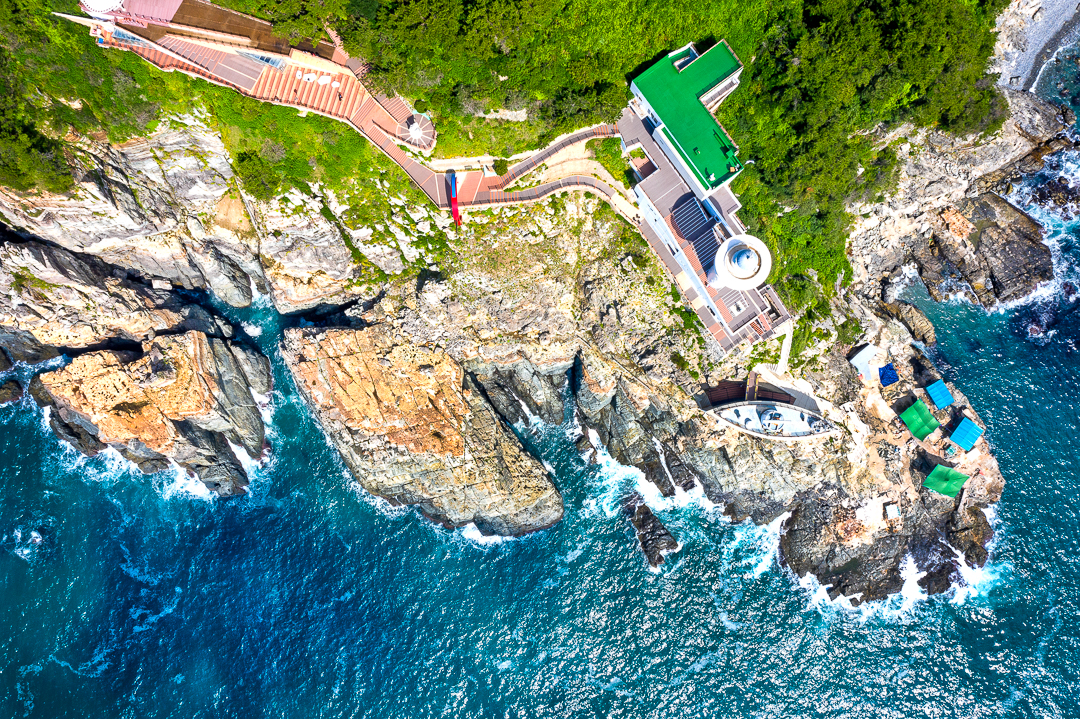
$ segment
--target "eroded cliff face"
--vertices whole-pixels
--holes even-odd
[[[231,332],[201,307],[186,303],[172,293],[130,276],[125,270],[111,266],[91,256],[77,255],[55,246],[36,241],[8,241],[0,245],[0,287],[7,289],[0,297],[0,332],[13,336],[7,348],[21,360],[36,361],[55,354],[57,348],[82,349],[114,340],[139,342],[158,333],[178,332],[190,329],[215,334]],[[36,354],[27,349],[19,349],[24,345],[28,348],[39,347]],[[14,337],[21,337],[21,344],[15,344]]]
[[[251,302],[251,277],[260,278],[257,239],[240,195],[220,136],[208,128],[197,116],[170,117],[153,135],[114,146],[84,138],[75,159],[76,188],[68,195],[19,193],[0,187],[0,214],[13,226],[73,252],[93,256],[147,278],[157,278],[163,287],[210,288],[230,305],[245,306]]]
[[[267,203],[247,195],[234,175],[223,139],[198,113],[164,118],[161,128],[146,137],[115,145],[84,138],[70,138],[77,148],[74,191],[63,195],[0,189],[0,220],[28,235],[85,256],[92,256],[158,284],[159,288],[207,289],[235,308],[250,305],[254,289],[270,294],[279,311],[286,314],[339,305],[367,295],[373,284],[402,272],[409,263],[424,261],[424,239],[435,227],[450,231],[451,219],[424,205],[409,206],[404,189],[381,178],[377,161],[366,177],[346,179],[335,193],[317,181],[307,185],[308,193],[293,189]]]
[[[415,344],[390,329],[378,325],[361,329],[287,329],[282,351],[300,390],[360,484],[368,491],[397,503],[415,505],[428,517],[452,528],[472,523],[485,534],[517,535],[549,527],[563,518],[562,499],[540,462],[528,454],[496,414],[473,379],[447,353]]]
[[[144,341],[141,353],[108,350],[81,354],[64,368],[37,376],[30,389],[38,403],[53,408],[49,422],[58,435],[89,456],[111,446],[146,472],[161,471],[174,463],[198,477],[210,490],[223,497],[244,493],[248,478],[229,443],[257,458],[263,452],[264,427],[250,388],[269,390],[269,364],[266,359],[245,348],[195,331]]]
[[[939,592],[956,572],[958,547],[972,563],[984,561],[988,526],[981,509],[1000,495],[1001,477],[985,448],[969,457],[980,473],[958,500],[946,500],[921,489],[923,475],[943,450],[939,443],[907,443],[881,408],[905,402],[934,376],[905,327],[932,343],[933,329],[910,304],[881,302],[879,281],[932,241],[941,213],[956,212],[975,228],[956,241],[962,263],[979,269],[991,302],[1015,296],[1021,283],[1039,280],[1037,266],[1026,279],[1007,274],[979,249],[1016,245],[1039,257],[1032,230],[993,197],[963,198],[981,172],[1031,151],[1060,130],[1060,117],[1024,97],[1004,134],[973,150],[938,137],[937,155],[911,155],[898,196],[885,202],[856,231],[853,260],[866,296],[852,295],[845,310],[862,320],[866,340],[887,347],[902,379],[887,395],[861,384],[839,348],[821,350],[821,368],[780,379],[796,390],[819,397],[818,410],[844,431],[830,437],[788,444],[750,437],[699,409],[701,386],[743,377],[755,362],[745,347],[725,357],[702,339],[649,247],[595,199],[572,196],[534,205],[467,214],[465,227],[453,229],[447,216],[388,195],[392,219],[365,227],[354,204],[318,187],[268,203],[255,203],[236,187],[220,139],[193,119],[119,148],[92,146],[78,193],[66,198],[0,195],[0,213],[43,239],[0,244],[0,343],[19,361],[36,361],[64,349],[76,356],[70,366],[45,375],[30,389],[50,405],[56,432],[89,453],[111,445],[150,472],[176,462],[221,494],[241,492],[246,479],[228,444],[259,455],[263,429],[251,395],[270,391],[265,359],[232,341],[229,324],[169,288],[208,288],[233,306],[250,302],[252,285],[269,292],[283,313],[317,309],[310,326],[287,329],[281,351],[301,393],[362,487],[451,527],[474,522],[483,532],[513,535],[548,527],[563,515],[558,489],[509,428],[536,418],[554,424],[575,413],[583,452],[605,451],[621,463],[639,468],[664,496],[699,488],[736,520],[771,522],[787,514],[781,556],[793,572],[815,574],[836,593],[872,600],[900,588],[902,562],[911,555]],[[653,566],[679,543],[629,488],[623,508]],[[417,238],[436,234],[448,245],[435,269]],[[899,507],[900,520],[885,520],[885,505]]]
[[[1050,250],[1043,245],[1037,224],[1001,196],[1008,192],[1010,181],[1041,168],[1045,157],[1074,144],[1064,133],[1074,123],[1069,111],[1046,103],[1030,93],[1003,89],[1011,113],[1002,130],[990,137],[953,137],[934,131],[918,131],[906,125],[878,138],[882,145],[891,144],[902,162],[896,191],[881,202],[856,204],[851,210],[856,219],[850,238],[850,257],[855,273],[855,289],[873,298],[880,297],[880,283],[909,262],[915,261],[932,295],[963,290],[960,283],[970,286],[972,299],[988,307],[1029,294],[1037,284],[1053,277]]]

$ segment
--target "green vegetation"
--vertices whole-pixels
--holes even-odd
[[[506,175],[509,170],[509,163],[507,159],[500,158],[493,161],[493,166],[494,172],[500,176]]]
[[[587,145],[592,151],[596,160],[618,181],[622,182],[625,187],[631,187],[636,183],[633,171],[622,154],[622,143],[618,137],[593,140],[589,141]]]
[[[860,322],[855,317],[850,317],[840,324],[837,329],[837,344],[844,346],[852,346],[862,335],[864,330]]]
[[[846,254],[847,202],[883,196],[894,180],[897,158],[891,148],[877,145],[868,129],[905,120],[958,132],[993,130],[1003,120],[1003,104],[985,71],[992,48],[994,19],[1007,0],[719,0],[706,4],[672,0],[648,4],[608,0],[224,0],[231,7],[269,18],[292,40],[324,38],[324,25],[335,27],[352,53],[372,63],[368,81],[379,89],[400,91],[432,115],[440,132],[439,151],[442,155],[508,154],[542,145],[560,132],[616,118],[626,104],[628,80],[669,51],[693,40],[702,50],[725,37],[745,64],[741,85],[717,113],[748,165],[732,187],[745,204],[740,217],[776,254],[772,279],[791,306],[820,316],[837,286],[851,278]],[[16,188],[66,189],[72,183],[64,171],[64,137],[70,130],[116,141],[152,130],[163,113],[207,107],[234,158],[245,186],[261,197],[316,181],[338,190],[380,179],[394,192],[415,193],[402,174],[345,125],[248,100],[230,91],[174,73],[161,73],[129,53],[96,50],[84,29],[49,16],[49,10],[79,13],[74,0],[4,0],[0,12],[0,182]],[[499,107],[529,109],[529,121],[519,123],[478,118],[476,113]],[[384,213],[358,198],[351,211],[358,218]],[[596,156],[605,164],[613,159],[601,143]]]
[[[257,154],[249,152],[242,152],[237,155],[236,164],[236,171],[246,191],[258,200],[267,201],[271,200],[277,196],[281,185],[281,178],[274,170],[273,166]]]
[[[751,164],[733,186],[744,202],[743,220],[775,251],[773,280],[787,296],[786,278],[815,270],[826,292],[851,277],[845,249],[849,221],[844,204],[886,192],[895,175],[896,157],[889,147],[878,147],[865,132],[878,124],[908,120],[953,131],[992,130],[1003,120],[1003,102],[984,73],[992,50],[994,19],[1007,0],[723,0],[702,4],[677,0],[648,4],[611,0],[386,0],[374,16],[356,17],[341,31],[349,49],[373,63],[372,81],[426,101],[438,124],[481,107],[527,107],[546,127],[541,140],[577,126],[615,119],[626,101],[626,81],[669,51],[693,40],[704,50],[716,38],[726,38],[745,64],[741,87],[720,107],[719,118]],[[480,140],[472,153],[462,146],[462,154],[474,154],[489,148]]]
[[[324,28],[338,26],[352,14],[359,15],[372,14],[378,6],[378,0],[217,0],[217,4],[265,19],[273,23],[275,34],[288,39],[294,44],[306,40],[314,42],[330,39]]]
[[[538,120],[522,122],[484,118],[466,115],[436,115],[438,138],[435,151],[436,156],[444,158],[474,156],[486,154],[495,155],[511,155],[540,148],[547,143],[543,139],[547,136],[544,123]]]
[[[12,273],[13,277],[11,288],[17,294],[21,294],[28,290],[35,293],[43,295],[52,291],[58,288],[58,286],[47,282],[36,277],[25,267],[15,269]]]
[[[11,59],[0,50],[0,185],[23,191],[38,187],[55,192],[64,192],[72,186],[72,180],[62,153],[63,145],[57,140],[43,135],[29,120],[23,98],[26,91],[17,85],[15,77],[10,68]]]
[[[679,352],[673,352],[670,356],[671,361],[678,369],[688,373],[694,380],[700,380],[700,373],[692,368],[688,360],[684,358]]]

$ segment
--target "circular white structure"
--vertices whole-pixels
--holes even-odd
[[[89,14],[103,14],[122,9],[123,4],[123,0],[82,0],[81,5]]]
[[[717,288],[726,287],[738,290],[749,290],[759,286],[765,282],[771,270],[772,262],[771,254],[766,245],[759,239],[749,234],[740,234],[727,239],[718,249],[715,256],[714,265],[708,275],[709,284]]]

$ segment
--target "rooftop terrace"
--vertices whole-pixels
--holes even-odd
[[[743,168],[736,155],[737,148],[706,106],[707,94],[740,70],[741,64],[728,45],[721,41],[702,55],[695,57],[692,47],[683,48],[654,63],[633,81],[638,91],[648,102],[665,127],[661,131],[703,187],[710,189],[718,188]]]

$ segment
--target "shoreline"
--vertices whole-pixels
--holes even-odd
[[[1023,91],[1033,91],[1035,86],[1041,77],[1044,70],[1060,49],[1066,45],[1068,41],[1077,39],[1069,37],[1080,27],[1080,5],[1073,12],[1072,16],[1059,28],[1057,32],[1046,41],[1035,57],[1023,87]]]
[[[1043,69],[1069,37],[1080,24],[1080,7],[1072,0],[1045,0],[1039,11],[1040,20],[1033,20],[1025,10],[1023,16],[1011,6],[1004,13],[1013,15],[1004,26],[998,25],[999,43],[1005,41],[1007,45],[1016,43],[1015,36],[1011,37],[1008,26],[1020,25],[1019,31],[1023,39],[1022,44],[1030,46],[998,66],[995,71],[1000,73],[1000,85],[1023,91],[1030,91],[1038,81]]]

